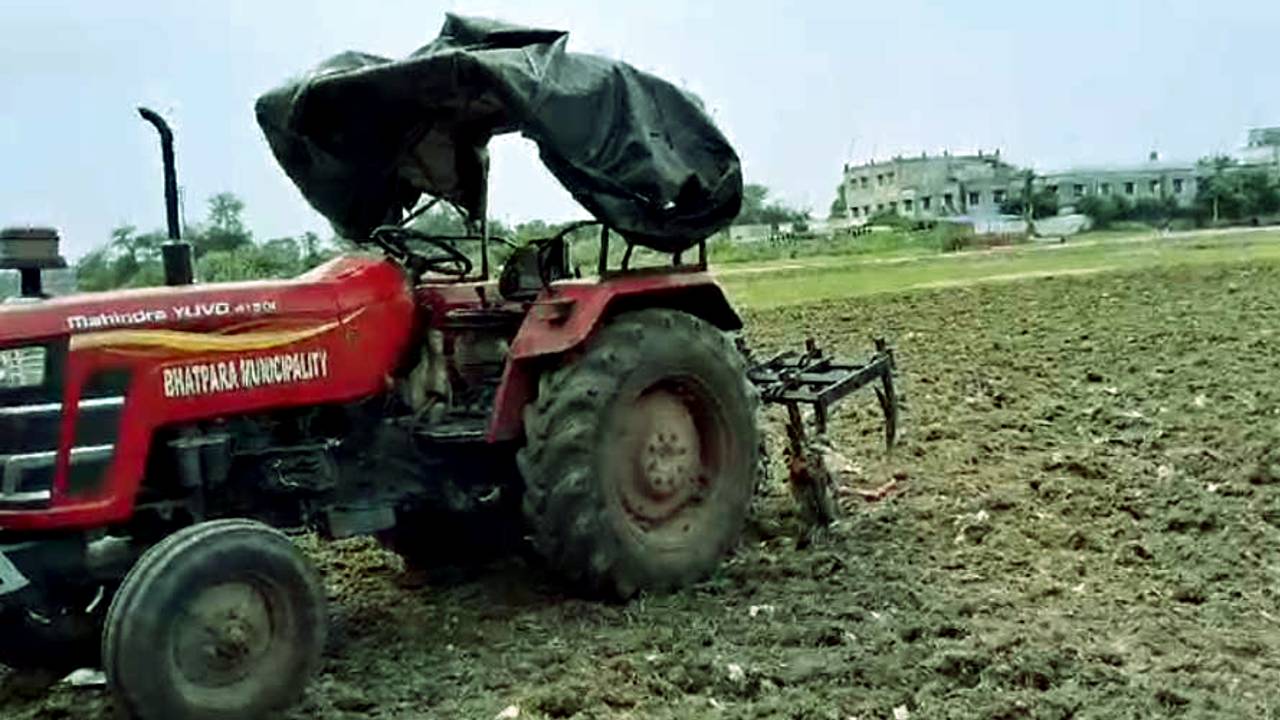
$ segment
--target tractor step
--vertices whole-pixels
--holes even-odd
[[[479,414],[456,414],[446,416],[440,421],[427,424],[420,424],[414,428],[414,436],[427,443],[460,443],[484,441],[487,435],[489,420],[487,416]]]

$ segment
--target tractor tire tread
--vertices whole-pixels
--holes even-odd
[[[574,361],[540,376],[538,398],[524,409],[527,445],[518,452],[517,463],[525,481],[524,512],[534,550],[555,572],[589,595],[625,599],[641,589],[665,591],[696,581],[710,569],[703,567],[690,568],[675,576],[654,577],[626,560],[618,538],[611,532],[593,471],[597,455],[596,431],[613,398],[620,378],[645,363],[650,344],[666,342],[728,362],[731,372],[742,379],[740,388],[754,433],[759,394],[747,378],[745,359],[727,335],[707,322],[687,313],[666,309],[647,309],[621,314],[603,327]],[[758,446],[754,438],[745,438],[754,454]],[[736,539],[736,533],[728,533],[733,537],[719,541],[728,546]],[[750,495],[755,494],[756,473],[752,473]],[[732,548],[716,547],[720,556]]]

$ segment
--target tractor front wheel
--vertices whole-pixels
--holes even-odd
[[[756,420],[757,394],[747,379],[744,359],[724,333],[697,317],[673,310],[651,309],[622,314],[605,326],[574,361],[542,377],[537,400],[525,410],[526,445],[517,456],[526,485],[524,510],[534,548],[556,572],[590,594],[626,598],[641,590],[670,590],[707,576],[739,539],[755,490],[759,447]]]
[[[295,702],[318,665],[327,627],[323,588],[310,562],[285,535],[260,523],[246,520],[219,520],[183,528],[146,552],[126,577],[108,612],[102,654],[109,685],[130,716],[142,719],[250,720]]]

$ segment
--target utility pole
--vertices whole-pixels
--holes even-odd
[[[1026,225],[1027,232],[1029,236],[1034,235],[1034,230],[1033,221],[1034,217],[1033,208],[1033,188],[1034,170],[1027,170],[1024,181],[1023,198],[1023,218]]]

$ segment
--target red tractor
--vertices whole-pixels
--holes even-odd
[[[814,407],[820,425],[830,404],[859,387],[879,381],[891,439],[896,415],[887,349],[865,364],[841,365],[811,350],[750,367],[731,335],[742,322],[706,270],[705,234],[690,231],[690,214],[670,217],[687,247],[663,247],[660,233],[610,231],[627,219],[602,200],[591,209],[602,220],[598,272],[582,280],[568,253],[569,230],[513,250],[496,280],[489,277],[490,238],[481,213],[466,212],[476,234],[445,238],[418,232],[397,205],[398,222],[378,222],[359,238],[381,254],[339,257],[293,280],[194,285],[190,247],[180,242],[171,135],[162,119],[144,110],[162,134],[171,243],[164,248],[167,287],[48,298],[42,291],[41,270],[62,265],[53,231],[7,230],[0,239],[0,267],[22,272],[23,298],[0,307],[0,661],[17,668],[69,669],[100,662],[124,711],[142,719],[249,719],[295,700],[318,664],[326,636],[325,592],[316,572],[288,535],[310,531],[332,539],[373,534],[413,561],[467,550],[460,530],[511,510],[521,537],[552,571],[586,594],[626,598],[641,590],[672,590],[707,575],[736,543],[750,507],[761,460],[757,415],[759,399]],[[310,200],[332,218],[347,219],[302,175],[287,143],[268,132],[273,148]],[[465,182],[443,187],[414,176],[413,181],[471,212]],[[631,268],[636,245],[671,252],[663,267]],[[507,40],[527,46],[547,39],[488,27],[486,51]],[[452,17],[454,40],[476,46],[476,26]],[[312,129],[308,142],[332,160],[344,156]],[[627,247],[622,259],[608,247],[615,237]],[[468,100],[496,113],[480,91]],[[344,76],[331,68],[308,81]]]

